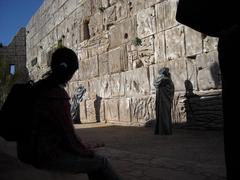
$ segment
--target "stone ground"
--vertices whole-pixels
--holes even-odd
[[[98,153],[106,155],[110,160],[114,167],[125,180],[212,180],[226,180],[226,174],[224,158],[223,139],[223,134],[221,130],[216,131],[181,129],[174,128],[172,136],[160,136],[153,135],[153,127],[129,127],[115,126],[99,124],[76,125],[77,134],[85,141],[93,143],[98,142],[104,142],[107,146],[98,149]],[[87,180],[87,175],[71,175],[60,173],[56,173],[39,170],[27,165],[20,163],[15,157],[15,143],[7,143],[1,140],[0,151],[0,180],[51,180],[55,179],[62,180]]]

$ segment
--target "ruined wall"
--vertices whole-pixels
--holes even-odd
[[[81,121],[86,122],[103,121],[126,125],[141,125],[155,118],[154,106],[155,98],[155,90],[153,86],[153,81],[158,70],[162,67],[169,67],[175,87],[175,94],[173,112],[173,121],[178,123],[185,122],[197,112],[196,108],[192,113],[194,107],[202,107],[200,99],[215,97],[219,99],[209,105],[203,118],[209,120],[209,113],[218,114],[214,119],[221,119],[221,109],[215,108],[219,106],[221,93],[221,84],[218,63],[217,45],[218,39],[206,36],[178,23],[175,19],[177,0],[45,0],[27,25],[27,64],[31,77],[36,80],[49,69],[49,60],[51,53],[60,41],[66,46],[73,49],[78,55],[80,68],[71,81],[67,89],[71,96],[77,84],[82,83],[87,89],[87,93],[80,107]],[[185,97],[186,90],[185,85],[187,81],[194,91],[191,96]],[[193,97],[200,97],[196,102]]]
[[[11,73],[9,72],[10,64],[11,66],[12,64],[15,68],[15,72],[17,75],[17,82],[26,82],[24,81],[28,80],[28,72],[26,66],[26,30],[25,28],[21,28],[13,38],[9,45],[1,47],[0,48],[0,56],[2,57],[1,60],[5,61],[5,62],[9,68],[5,69],[8,71],[7,73]]]

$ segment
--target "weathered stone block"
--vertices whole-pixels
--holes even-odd
[[[187,71],[186,60],[183,58],[181,58],[174,61],[170,61],[168,64],[170,71],[172,80],[174,84],[175,90],[175,92],[180,91],[185,91],[185,80],[187,80]]]
[[[104,26],[105,24],[105,29],[109,29],[109,27],[113,25],[114,23],[115,25],[116,17],[116,7],[114,6],[112,6],[104,10],[103,20]]]
[[[88,123],[97,122],[96,119],[96,111],[94,105],[94,101],[96,100],[87,100],[86,103],[86,107],[87,121]]]
[[[102,34],[97,50],[97,52],[99,55],[104,53],[108,51],[110,44],[109,38],[109,34],[106,32],[102,33]]]
[[[135,17],[133,18],[128,19],[121,23],[120,30],[121,31],[117,33],[121,33],[121,37],[122,41],[120,42],[124,43],[128,42],[132,40],[136,37],[136,19]]]
[[[155,115],[155,100],[154,98],[150,96],[150,97],[132,98],[131,105],[131,111],[132,119],[132,123],[134,123],[138,124],[143,125],[148,121],[152,119],[154,119]]]
[[[100,83],[99,78],[96,78],[89,80],[89,98],[91,99],[95,99],[97,95],[99,96],[100,87]]]
[[[134,16],[139,12],[144,9],[145,0],[128,0],[128,5],[129,11],[128,9],[130,16],[134,17],[132,16]]]
[[[130,100],[132,99],[128,98],[122,98],[120,99],[119,100],[119,121],[122,122],[131,122],[131,115]]]
[[[185,29],[185,34],[186,50],[186,56],[194,56],[194,55],[202,53],[202,35],[201,33],[194,30],[193,29],[186,26],[184,27]]]
[[[110,80],[110,76],[108,75],[104,75],[106,76],[101,76],[99,79],[99,96],[103,98],[111,98],[111,89]]]
[[[89,29],[90,37],[92,37],[96,35],[97,34],[101,33],[103,30],[103,22],[102,13],[99,12],[97,13],[92,16],[91,17],[89,23]]]
[[[203,40],[203,46],[204,50],[202,50],[206,53],[212,51],[217,50],[218,42],[218,38],[214,37],[206,36],[205,37]]]
[[[108,53],[104,53],[104,54],[99,55],[99,74],[100,76],[109,74],[109,70],[108,57]]]
[[[198,90],[197,87],[198,89],[197,82],[197,70],[196,63],[196,59],[188,59],[186,60],[187,70],[187,79],[186,83],[187,81],[192,84],[191,85],[193,89],[194,90]]]
[[[66,16],[70,15],[76,8],[77,6],[77,1],[75,0],[67,0],[65,4],[63,6],[64,12]]]
[[[79,44],[78,53],[77,51],[78,55],[79,60],[83,60],[88,58],[88,54],[87,43],[86,41],[83,42]]]
[[[142,62],[144,66],[149,66],[150,64],[154,64],[155,60],[154,62],[154,38],[153,36],[149,36],[149,37],[142,39],[142,42],[140,46],[138,46],[138,57],[139,55],[138,59]]]
[[[109,70],[111,74],[123,71],[124,69],[122,61],[127,59],[126,58],[125,56],[124,58],[124,54],[123,50],[125,50],[121,47],[119,48],[114,49],[110,51],[109,52]]]
[[[105,120],[108,122],[119,122],[119,100],[117,99],[111,99],[109,100],[105,100]]]
[[[112,75],[111,74],[110,80],[111,92],[111,96],[116,97],[123,96],[124,94],[124,82],[122,77],[121,74],[117,73]]]
[[[121,45],[122,41],[122,37],[120,32],[119,34],[120,26],[121,25],[117,25],[112,27],[111,27],[109,31],[110,39],[110,49],[112,49]]]
[[[91,2],[93,1],[89,0],[76,0],[78,1],[77,4],[79,5],[77,9],[77,16],[79,20],[79,22],[83,22],[83,20],[84,20],[88,17],[92,15],[92,7]]]
[[[157,32],[168,29],[179,24],[176,20],[176,19],[177,1],[165,1],[165,2],[157,4],[156,7],[156,16]]]
[[[199,89],[201,90],[205,90],[221,88],[221,77],[219,65],[218,60],[218,55],[216,51],[213,51],[206,54],[204,54],[197,56],[196,63],[197,61],[198,77],[198,81]]]
[[[93,57],[89,58],[91,59],[80,61],[79,69],[80,73],[80,79],[83,80],[90,78],[92,78],[98,76],[98,60],[97,56]]]
[[[155,36],[154,43],[154,51],[155,59],[155,63],[158,63],[166,61],[165,48],[165,37],[163,32],[159,32],[161,33],[157,33]]]
[[[138,69],[130,71],[123,73],[122,73],[124,81],[125,91],[125,95],[129,97],[136,97],[146,95],[150,94],[149,93],[149,83],[148,72],[147,68],[138,68]]]
[[[165,31],[166,45],[166,55],[168,60],[171,60],[176,59],[182,57],[184,57],[185,53],[184,42],[184,31],[183,26],[178,26],[169,30]]]
[[[139,38],[143,38],[153,34],[156,33],[156,24],[155,13],[154,8],[148,8],[143,10],[137,14],[137,25],[138,23],[137,30],[137,35]]]
[[[87,119],[86,106],[86,100],[83,100],[80,104],[80,111],[79,109],[80,113],[80,122],[83,123],[87,123]]]
[[[126,1],[118,1],[116,5],[116,17],[117,21],[119,21],[123,19],[127,18],[128,13],[127,9],[128,11],[127,7],[128,5]]]

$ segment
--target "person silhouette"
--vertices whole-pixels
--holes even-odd
[[[239,147],[234,140],[238,135],[238,126],[236,124],[236,119],[239,115],[237,106],[233,104],[233,100],[239,102],[239,97],[236,93],[236,82],[238,82],[238,68],[235,64],[239,59],[240,27],[239,8],[238,1],[230,0],[226,2],[224,1],[213,0],[209,1],[205,0],[200,1],[184,0],[179,0],[176,15],[176,20],[181,23],[209,36],[218,37],[218,56],[221,74],[222,86],[223,115],[224,123],[223,129],[224,135],[224,144],[227,180],[238,179],[240,169],[238,165],[239,159]]]
[[[155,103],[156,115],[156,122],[154,134],[157,135],[157,134],[166,135],[171,135],[172,133],[172,125],[171,110],[174,93],[174,86],[170,76],[170,73],[168,68],[165,67],[159,70],[159,74],[155,80],[153,85],[155,86],[156,90],[156,99]]]
[[[120,178],[112,167],[109,161],[106,157],[100,155],[95,152],[95,148],[104,146],[102,144],[90,145],[84,142],[76,135],[73,124],[70,109],[70,99],[64,88],[69,80],[70,80],[78,68],[78,58],[74,51],[65,47],[60,47],[52,55],[51,70],[46,77],[36,82],[34,86],[34,90],[36,94],[35,100],[33,105],[32,130],[32,135],[18,142],[17,145],[18,158],[25,163],[31,164],[36,167],[42,169],[74,173],[87,173],[90,180],[102,179],[109,180],[119,180]],[[28,155],[32,153],[32,157]]]

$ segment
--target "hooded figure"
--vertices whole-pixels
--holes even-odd
[[[172,102],[174,94],[174,86],[170,76],[169,69],[165,67],[161,69],[160,68],[158,77],[154,80],[154,85],[156,89],[156,117],[155,134],[168,135],[172,134],[172,125],[171,112]]]

